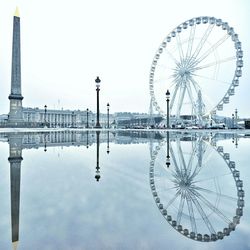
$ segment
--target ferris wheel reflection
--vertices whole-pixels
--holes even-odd
[[[211,145],[209,138],[199,135],[189,135],[176,137],[167,134],[167,138],[158,145],[153,152],[151,157],[149,179],[150,177],[150,185],[153,197],[158,208],[168,223],[176,230],[183,235],[191,239],[204,242],[215,241],[229,235],[236,227],[240,223],[240,219],[243,214],[244,198],[243,182],[240,178],[240,173],[235,167],[235,162],[230,159],[230,154],[225,152],[222,146]]]

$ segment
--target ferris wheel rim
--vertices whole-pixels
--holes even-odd
[[[229,104],[230,96],[235,94],[235,87],[239,86],[239,79],[242,75],[243,59],[242,61],[243,56],[243,52],[241,46],[241,42],[239,41],[238,34],[234,31],[233,27],[229,26],[227,22],[225,22],[220,19],[214,17],[206,16],[201,16],[199,17],[195,17],[191,19],[185,21],[180,24],[175,28],[165,37],[163,41],[158,48],[153,59],[151,66],[149,77],[149,91],[150,95],[153,105],[156,110],[160,114],[164,117],[166,117],[166,115],[159,105],[156,99],[154,87],[155,81],[154,77],[158,62],[164,50],[174,37],[178,34],[182,32],[182,30],[187,29],[196,25],[200,25],[208,23],[218,27],[221,27],[223,31],[225,31],[227,36],[231,38],[235,48],[235,71],[229,86],[226,90],[224,95],[214,104],[212,108],[203,115],[206,116],[209,114],[215,114],[217,110],[219,111],[223,110],[223,104]],[[171,114],[171,108],[170,111]]]

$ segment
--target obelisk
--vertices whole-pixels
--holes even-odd
[[[9,96],[10,104],[10,109],[8,118],[8,122],[10,126],[18,127],[23,125],[24,119],[23,120],[22,100],[23,98],[21,92],[21,58],[20,37],[20,18],[18,8],[17,8],[14,15],[13,24],[13,33],[12,54],[12,61],[11,82],[11,92]]]

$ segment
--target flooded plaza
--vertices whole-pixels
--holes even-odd
[[[246,131],[190,131],[184,130],[174,131],[112,130],[108,131],[94,130],[69,130],[55,131],[49,130],[45,132],[0,132],[0,249],[73,250],[88,249],[218,249],[250,249],[249,231],[250,208],[247,199],[250,188],[248,178],[250,178],[249,159],[250,134]]]

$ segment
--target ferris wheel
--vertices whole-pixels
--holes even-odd
[[[184,138],[178,138],[175,136],[157,146],[152,155],[150,165],[150,185],[153,197],[158,208],[168,223],[177,231],[183,235],[193,240],[207,242],[222,239],[233,231],[240,222],[240,218],[243,214],[244,200],[244,196],[243,183],[240,179],[240,173],[235,167],[235,162],[231,160],[229,153],[225,153],[222,146],[213,146],[201,136],[196,137],[190,134]],[[168,159],[170,159],[169,164],[166,164],[166,154]]]
[[[219,111],[223,110],[223,105],[229,103],[230,97],[235,94],[235,89],[239,84],[239,79],[242,75],[243,59],[243,53],[241,43],[233,28],[228,23],[214,17],[201,16],[203,17],[193,18],[182,23],[169,33],[159,47],[153,59],[150,72],[149,85],[151,98],[154,107],[161,115],[165,116],[165,107],[165,94],[168,89],[171,93],[170,104],[170,114],[177,119],[182,115],[193,115],[200,119],[206,115],[215,114],[217,110]]]

